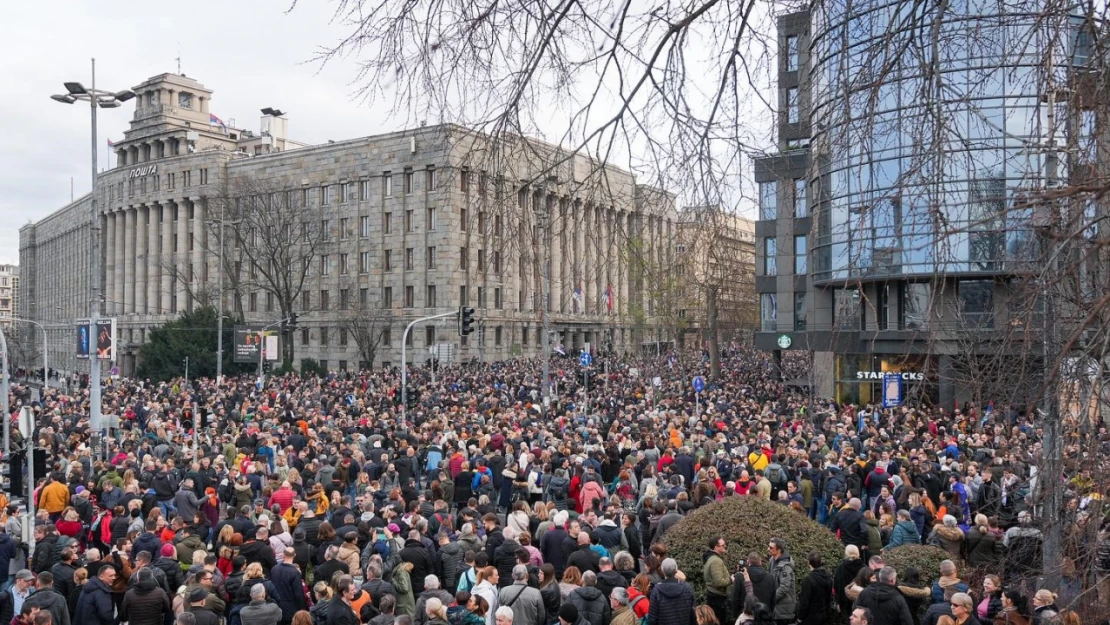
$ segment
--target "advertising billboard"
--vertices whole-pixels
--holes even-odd
[[[98,359],[114,361],[116,356],[115,351],[117,335],[116,330],[116,319],[98,319],[95,336],[90,336],[89,320],[79,320],[76,329],[76,353],[78,358],[89,358],[91,348],[95,349]]]
[[[275,361],[280,359],[279,340],[278,341],[279,330],[275,328],[264,329],[260,326],[235,326],[234,331],[234,351],[233,360],[237,363],[258,363],[263,356],[265,360]]]

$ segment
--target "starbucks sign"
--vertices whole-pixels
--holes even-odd
[[[780,349],[787,349],[791,347],[792,343],[792,339],[790,335],[786,334],[781,334],[777,339],[777,344]]]

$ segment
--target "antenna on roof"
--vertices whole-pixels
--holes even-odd
[[[177,63],[177,74],[182,76],[181,64],[180,41],[178,43],[178,55],[175,59]]]

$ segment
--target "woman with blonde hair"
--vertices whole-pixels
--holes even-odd
[[[479,570],[477,576],[477,582],[471,592],[473,596],[480,597],[486,601],[488,606],[486,614],[487,625],[494,625],[494,614],[498,606],[498,585],[499,578],[497,569],[492,566],[487,566]]]
[[[1057,595],[1047,589],[1040,589],[1035,594],[1033,600],[1034,611],[1032,620],[1035,625],[1048,625],[1054,623],[1054,619],[1059,616],[1059,609],[1056,604]]]

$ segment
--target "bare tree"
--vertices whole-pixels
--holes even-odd
[[[378,349],[384,344],[385,340],[391,329],[394,319],[392,311],[388,309],[360,306],[341,317],[340,322],[340,328],[348,333],[357,346],[360,359],[367,368],[372,368],[377,356]]]

